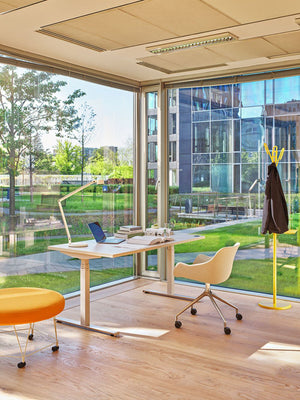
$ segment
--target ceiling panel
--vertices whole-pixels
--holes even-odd
[[[199,0],[163,0],[145,0],[107,10],[103,10],[95,13],[49,25],[43,27],[39,32],[55,35],[59,38],[76,42],[81,42],[104,49],[112,50],[175,38],[181,36],[186,36],[209,30],[224,28],[236,24],[234,20],[209,7]]]
[[[226,56],[233,61],[237,61],[241,60],[252,59],[263,57],[267,57],[284,54],[284,52],[280,49],[274,45],[261,38],[255,38],[257,39],[252,39],[232,42],[212,47],[211,46],[211,51],[221,56]]]
[[[250,0],[201,0],[241,23],[247,23],[257,21],[285,16],[293,14],[300,13],[300,1],[298,0]]]
[[[300,30],[298,30],[298,31],[276,35],[266,36],[266,40],[282,49],[288,53],[300,53]]]
[[[127,7],[124,7],[123,10],[143,20],[158,26],[162,27],[177,36],[184,36],[216,29],[220,29],[238,24],[237,22],[231,18],[210,7],[201,1],[199,0],[147,0],[140,4],[133,4]]]
[[[225,64],[228,59],[226,56],[222,56],[215,54],[209,50],[204,48],[195,48],[171,53],[154,56],[146,57],[139,60],[139,63],[144,63],[162,68],[172,71],[192,70],[206,68],[215,65]]]
[[[61,34],[71,39],[83,42],[109,50],[114,50],[120,48],[134,46],[145,43],[154,42],[160,40],[166,40],[171,36],[170,32],[155,26],[149,23],[117,9],[107,11],[101,12],[75,19],[44,27],[40,31],[45,33],[49,32],[55,34]]]
[[[18,9],[31,5],[45,1],[47,0],[7,0],[5,1],[0,1],[0,14],[3,13],[4,13]]]

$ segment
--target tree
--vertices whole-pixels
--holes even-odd
[[[87,167],[87,172],[89,172],[93,175],[98,175],[106,177],[106,176],[110,176],[115,167],[118,165],[118,160],[117,153],[113,151],[107,147],[103,147],[96,150]]]
[[[63,142],[59,140],[55,150],[56,154],[54,158],[55,160],[55,165],[58,171],[62,174],[68,175],[71,174],[78,174],[81,169],[81,150],[79,146],[74,145],[69,141],[67,140]]]
[[[81,145],[81,185],[83,185],[83,175],[87,160],[85,153],[85,149],[86,145],[89,141],[95,132],[95,118],[96,114],[94,112],[93,108],[85,102],[80,108],[78,113],[79,119],[77,127],[77,131],[74,137]]]
[[[57,95],[60,91],[67,83],[63,81],[53,79],[53,75],[45,72],[39,72],[31,70],[26,70],[21,74],[16,67],[10,66],[5,66],[0,71],[0,141],[8,156],[7,169],[9,174],[10,184],[9,215],[10,213],[10,229],[14,231],[15,225],[15,179],[18,173],[21,159],[32,150],[34,136],[53,131],[59,136],[65,133],[71,132],[78,123],[77,111],[74,104],[75,100],[85,94],[80,90],[76,90],[63,101]]]

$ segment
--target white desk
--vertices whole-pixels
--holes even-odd
[[[174,291],[174,276],[173,272],[174,264],[174,245],[180,244],[203,239],[203,236],[194,236],[185,233],[175,232],[172,236],[174,241],[153,245],[139,245],[123,242],[117,245],[109,244],[98,244],[93,240],[85,241],[89,246],[76,248],[67,246],[69,244],[52,245],[47,248],[50,250],[55,250],[67,255],[77,258],[81,260],[80,279],[80,322],[67,319],[58,318],[57,321],[66,324],[115,336],[119,336],[118,330],[108,329],[104,327],[94,326],[90,324],[90,275],[89,260],[102,257],[113,258],[135,254],[155,249],[166,248],[167,252],[167,293],[163,293],[147,291],[144,293],[149,293],[174,297],[179,297],[173,295]]]

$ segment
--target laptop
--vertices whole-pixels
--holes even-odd
[[[117,244],[122,242],[126,239],[111,237],[109,237],[107,238],[99,223],[97,222],[92,222],[94,223],[89,223],[88,225],[97,243],[113,244]]]

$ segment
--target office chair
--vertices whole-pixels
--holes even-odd
[[[235,256],[240,244],[241,243],[237,243],[233,246],[221,248],[213,257],[211,257],[201,254],[197,256],[192,265],[186,264],[181,262],[177,263],[174,269],[174,276],[187,279],[203,282],[205,283],[205,290],[195,299],[184,307],[184,309],[177,314],[175,320],[175,327],[179,329],[182,325],[182,322],[178,320],[178,317],[189,308],[191,308],[191,314],[195,315],[198,311],[192,306],[206,296],[208,296],[224,323],[224,330],[225,334],[230,335],[231,331],[227,324],[225,319],[215,299],[220,301],[228,305],[236,310],[236,316],[237,320],[242,320],[242,315],[238,312],[238,308],[234,305],[224,300],[213,293],[210,288],[210,284],[218,284],[227,280],[230,276]]]

